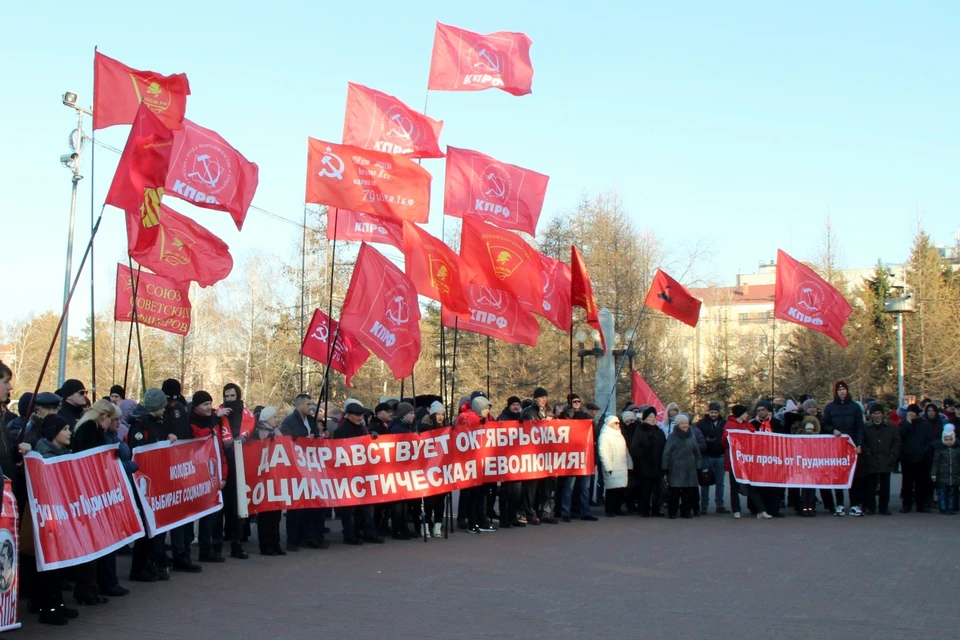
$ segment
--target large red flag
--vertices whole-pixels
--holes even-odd
[[[401,270],[365,242],[361,247],[341,313],[340,322],[351,329],[352,333],[378,357],[389,366],[397,380],[410,376],[420,355],[421,343],[419,324],[420,314],[415,286]]]
[[[192,311],[188,293],[189,286],[158,275],[140,271],[134,274],[127,266],[118,263],[115,305],[115,321],[132,322],[134,313],[134,289],[136,289],[136,310],[138,323],[179,335],[187,335],[190,328]]]
[[[185,119],[182,128],[174,133],[174,149],[166,182],[166,194],[184,199],[200,207],[228,212],[240,230],[258,185],[258,166],[248,160],[215,132]]]
[[[794,259],[783,251],[778,250],[774,316],[777,318],[796,323],[826,335],[845,348],[849,344],[841,331],[853,309],[841,292],[820,277],[816,272]]]
[[[404,250],[406,275],[410,278],[419,294],[438,301],[456,315],[466,318],[470,313],[465,292],[460,256],[442,241],[414,224],[404,222]]]
[[[699,318],[701,302],[692,296],[687,289],[659,268],[653,280],[644,304],[649,307],[660,311],[695,328]]]
[[[126,211],[129,226],[131,218],[144,229],[138,237],[139,244],[130,246],[139,251],[152,245],[158,237],[159,209],[173,146],[174,135],[144,103],[139,108],[106,198],[105,203]]]
[[[461,243],[460,252],[464,262],[465,282],[504,290],[530,301],[540,301],[543,289],[542,266],[539,253],[531,247],[516,233],[500,229],[476,219],[465,217],[462,221]]]
[[[588,325],[600,332],[602,348],[606,352],[605,340],[601,326],[592,286],[582,255],[575,245],[571,245],[571,305],[583,308],[586,312],[586,321]]]
[[[338,240],[387,244],[403,251],[403,221],[391,217],[328,207],[327,216],[326,236],[328,240],[334,240],[334,232]]]
[[[355,146],[341,145],[308,138],[308,170],[306,188],[306,202],[394,217],[412,222],[427,223],[429,212],[431,174],[408,158],[360,148]]]
[[[549,177],[531,170],[502,162],[476,151],[448,147],[444,196],[444,213],[454,217],[475,216],[503,228],[521,231],[534,235],[542,209]]]
[[[441,323],[446,327],[470,331],[512,343],[536,346],[539,333],[539,324],[532,314],[525,310],[515,296],[505,291],[477,285],[468,285],[466,289],[469,312],[468,319],[459,318],[445,306],[441,306]]]
[[[150,71],[137,70],[95,51],[93,129],[97,130],[119,124],[132,124],[135,120],[139,104],[145,104],[169,129],[179,129],[184,118],[187,96],[191,93],[186,74],[177,74],[166,76]]]
[[[153,239],[152,243],[145,246],[141,242],[141,236],[146,234],[140,220],[128,215],[127,220],[128,250],[130,256],[140,264],[158,274],[179,283],[195,281],[202,287],[210,286],[225,278],[232,271],[233,261],[228,245],[215,235],[194,221],[160,203],[158,210],[157,224],[146,230]]]
[[[346,387],[350,387],[352,378],[369,357],[369,353],[359,340],[345,329],[335,320],[329,320],[327,314],[316,308],[309,327],[302,343],[300,353],[313,360],[326,364],[329,358],[331,368],[344,374],[346,378]],[[336,339],[333,357],[330,359],[329,344],[329,337],[335,335]]]
[[[439,145],[439,138],[443,123],[411,109],[396,97],[349,81],[342,141],[344,145],[351,145],[397,155],[402,155],[418,158],[443,158],[444,154]]]
[[[535,314],[545,318],[562,331],[570,332],[572,327],[571,281],[572,277],[569,265],[540,253],[541,268],[541,274],[543,281],[542,301],[530,301],[524,298],[518,298],[522,307]]]
[[[632,402],[639,406],[648,405],[653,407],[657,412],[657,421],[663,421],[665,416],[665,407],[658,397],[649,386],[638,371],[632,371]]]
[[[524,33],[502,32],[480,34],[437,22],[428,86],[428,90],[453,91],[475,91],[496,88],[517,96],[531,93],[533,70],[529,52],[532,41]]]

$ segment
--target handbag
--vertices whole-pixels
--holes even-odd
[[[712,486],[716,484],[716,480],[714,472],[712,468],[709,467],[705,469],[698,469],[697,472],[699,486],[704,487]]]

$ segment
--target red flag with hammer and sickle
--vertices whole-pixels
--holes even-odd
[[[815,271],[778,249],[774,317],[804,326],[828,336],[845,348],[849,344],[843,333],[843,328],[852,311],[852,307],[840,291],[823,279]]]
[[[302,343],[300,353],[306,357],[326,365],[329,360],[331,368],[344,374],[346,378],[346,386],[350,388],[352,377],[368,359],[370,354],[357,339],[345,329],[335,320],[330,320],[324,311],[316,309]],[[332,358],[330,356],[329,346],[332,336],[336,336],[335,346]]]
[[[362,243],[341,313],[340,322],[345,326],[375,355],[388,365],[396,379],[403,379],[412,373],[421,351],[421,339],[419,326],[420,314],[416,289],[408,277],[396,266],[370,245]]]
[[[501,32],[482,34],[437,22],[428,85],[428,90],[452,91],[477,91],[495,88],[517,96],[529,94],[532,90],[533,70],[530,57],[531,39],[523,33]]]
[[[443,123],[411,109],[396,97],[349,81],[342,144],[416,158],[443,158],[444,154],[439,145],[439,138]]]

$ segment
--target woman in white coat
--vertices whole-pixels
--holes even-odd
[[[628,452],[625,440],[620,429],[620,420],[615,414],[606,417],[599,436],[598,447],[603,473],[605,492],[604,501],[606,516],[613,517],[619,514],[625,497],[625,493],[628,482],[628,472],[632,467],[632,459]]]

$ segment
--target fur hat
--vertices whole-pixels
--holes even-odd
[[[641,420],[644,421],[651,415],[657,416],[657,410],[653,406],[649,406],[642,410],[641,416]]]
[[[873,402],[869,407],[869,413],[878,412],[885,413],[885,407],[879,402]]]
[[[821,426],[819,421],[815,416],[807,415],[802,418],[800,422],[800,428],[801,432],[812,433],[817,434],[821,432]]]
[[[506,405],[508,407],[513,404],[519,404],[521,403],[521,399],[519,397],[515,396],[512,396],[508,397]]]
[[[161,388],[165,395],[170,399],[178,398],[182,392],[182,387],[180,382],[175,379],[170,378],[163,381]]]
[[[152,413],[165,407],[167,403],[167,396],[160,388],[151,388],[146,391],[143,400],[143,406],[147,411]]]
[[[198,390],[193,394],[191,402],[193,408],[195,409],[199,406],[207,402],[212,402],[212,396],[207,392],[203,390]]]

